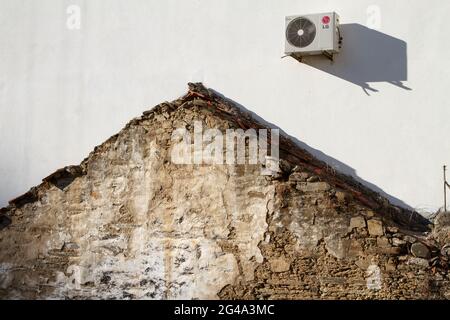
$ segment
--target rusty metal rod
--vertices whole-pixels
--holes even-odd
[[[444,212],[447,212],[447,194],[446,196],[448,184],[446,178],[446,165],[444,165],[443,168],[444,184]]]

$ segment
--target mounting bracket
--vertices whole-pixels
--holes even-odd
[[[290,54],[281,57],[282,59],[288,57],[290,57],[296,60],[301,63],[305,63],[303,60],[304,56],[302,56],[294,54]],[[334,62],[334,56],[333,54],[323,50],[322,55],[331,61]]]
[[[334,56],[333,54],[326,51],[323,51],[322,54],[323,55],[327,58],[333,62],[334,62]]]

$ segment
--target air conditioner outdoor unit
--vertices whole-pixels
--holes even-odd
[[[326,13],[303,15],[291,16],[286,17],[285,48],[286,55],[298,58],[310,55],[318,55],[323,54],[332,59],[333,55],[339,52],[341,47],[342,41],[339,24],[339,17],[337,13],[336,12]]]

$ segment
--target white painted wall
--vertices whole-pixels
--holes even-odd
[[[307,144],[346,164],[344,169],[370,182],[413,207],[434,210],[442,205],[442,165],[450,162],[450,106],[447,101],[450,82],[449,1],[365,0],[314,1],[296,0],[271,1],[267,0],[127,0],[70,0],[1,0],[0,9],[0,206],[39,183],[40,179],[62,166],[79,163],[94,147],[119,130],[128,120],[164,100],[171,100],[186,92],[187,81],[200,81],[233,99]],[[300,13],[318,12],[336,10],[345,24],[361,24],[346,37],[344,51],[332,66],[323,61],[315,62],[314,67],[302,65],[291,59],[280,59],[284,49],[284,16]],[[71,4],[81,8],[81,29],[69,29],[66,25],[74,22],[66,11]],[[381,11],[381,34],[364,28],[368,21],[372,27],[377,24],[372,11],[367,12],[369,5],[377,5]],[[355,83],[363,80],[376,81],[368,84],[379,91],[367,94]],[[374,48],[372,41],[364,41],[364,34],[387,46],[389,54]],[[402,81],[408,90],[387,82],[402,79],[403,66],[408,68],[407,81]],[[402,43],[407,45],[407,62],[401,54]],[[366,66],[361,52],[371,55]]]

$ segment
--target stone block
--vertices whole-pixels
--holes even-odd
[[[429,248],[425,245],[419,242],[417,242],[411,245],[411,252],[415,257],[420,258],[424,258],[426,259],[430,257],[430,252]]]
[[[380,247],[390,247],[389,239],[385,237],[380,237],[378,238],[377,239],[377,246]]]
[[[354,239],[352,239],[348,250],[348,255],[349,257],[353,257],[362,256],[363,254],[363,250],[362,245],[358,240]]]
[[[289,176],[289,180],[291,181],[300,182],[307,182],[305,181],[309,178],[309,174],[305,172],[295,172]]]
[[[368,226],[368,230],[370,235],[373,236],[381,236],[384,234],[383,229],[383,225],[382,221],[378,220],[372,219],[367,222]]]
[[[305,183],[297,184],[297,189],[304,192],[325,192],[330,190],[331,188],[329,184],[325,182],[307,182],[309,183]]]
[[[401,254],[402,253],[402,249],[399,247],[379,247],[377,250],[378,253],[383,254],[394,256],[397,256]]]
[[[407,235],[403,236],[403,239],[409,243],[414,243],[418,240],[415,237]]]
[[[286,272],[290,270],[290,262],[289,262],[285,259],[281,257],[282,258],[276,258],[271,260],[270,263],[270,268],[272,272],[279,273]]]
[[[347,203],[350,199],[351,201],[351,196],[347,193],[343,191],[337,191],[335,195],[339,203]]]
[[[406,241],[402,240],[398,238],[392,238],[392,244],[395,246],[401,246],[406,245]]]
[[[359,228],[365,228],[366,226],[366,222],[365,218],[361,216],[356,216],[358,217],[352,217],[350,221],[350,229]]]
[[[408,260],[408,264],[416,265],[421,267],[425,268],[429,267],[429,263],[428,260],[422,258],[412,257]]]

